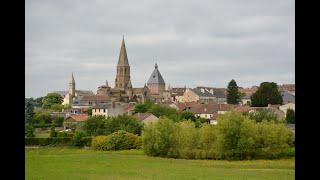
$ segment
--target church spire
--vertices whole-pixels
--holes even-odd
[[[125,44],[124,38],[124,34],[123,37],[120,50],[119,58],[118,62],[118,66],[127,66],[125,65],[129,66],[127,55]]]

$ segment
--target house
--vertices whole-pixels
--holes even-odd
[[[195,102],[199,103],[210,104],[214,103],[216,98],[215,98],[213,94],[212,94],[208,91],[204,89],[194,88],[192,89],[186,89],[186,90],[183,95],[183,102]]]
[[[287,110],[290,109],[294,110],[295,112],[295,104],[293,103],[288,103],[286,104],[285,104],[279,107],[280,110],[284,112],[284,113],[286,117]]]
[[[283,104],[294,103],[295,103],[295,95],[292,93],[286,91],[282,91],[281,93],[283,100]]]
[[[186,90],[186,88],[168,88],[169,91],[171,96],[171,100],[172,102],[176,102],[179,103],[184,102],[183,99],[183,95]]]
[[[125,108],[129,107],[128,106],[128,103],[118,102],[111,102],[109,103],[97,104],[92,107],[92,116],[97,116],[101,115],[107,117],[113,117],[127,113],[125,112]]]
[[[76,109],[85,108],[91,108],[91,107],[96,105],[99,104],[109,103],[110,101],[110,100],[109,96],[105,95],[86,95],[84,96],[78,96],[73,99],[73,104],[72,108],[78,108]]]
[[[66,118],[63,123],[64,130],[69,129],[76,129],[77,125],[80,123],[82,123],[88,120],[89,116],[86,114],[73,114],[75,115],[71,115]]]
[[[194,113],[196,117],[207,119],[208,123],[213,124],[217,124],[217,123],[216,119],[219,114],[223,114],[233,109],[233,105],[227,104],[202,104],[196,103],[198,104],[189,104],[189,107],[188,105],[182,110],[186,110]]]
[[[250,105],[251,103],[251,96],[252,95],[249,94],[245,95],[243,98],[242,96],[241,103],[244,105]]]
[[[139,121],[140,119],[143,123],[148,124],[146,123],[156,122],[159,118],[150,113],[137,113],[132,116],[136,117]]]

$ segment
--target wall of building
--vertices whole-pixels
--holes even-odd
[[[199,96],[190,90],[188,89],[184,92],[183,97],[183,102],[197,102],[199,100]]]
[[[162,94],[165,90],[165,84],[147,84],[147,86],[149,89],[151,94]]]
[[[94,109],[96,108],[92,109],[92,115],[95,116],[101,115],[107,117],[108,117],[108,109]]]

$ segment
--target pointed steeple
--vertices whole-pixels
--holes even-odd
[[[118,62],[118,66],[129,66],[127,55],[126,49],[125,45],[124,36],[123,37],[120,50],[119,58]]]
[[[147,83],[148,84],[165,84],[165,81],[164,81],[162,76],[158,68],[158,66],[156,62],[155,64],[155,68],[150,77]]]
[[[73,71],[70,79],[69,82],[70,83],[75,83],[74,76],[73,75]]]
[[[108,80],[106,80],[106,86],[109,87],[108,82]]]

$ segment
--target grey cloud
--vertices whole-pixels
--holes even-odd
[[[203,85],[225,87],[231,78],[235,78],[240,86],[247,86],[256,85],[265,80],[281,83],[294,83],[294,33],[294,1],[288,0],[236,0],[172,1],[166,0],[132,1],[128,0],[116,1],[89,0],[65,1],[33,0],[26,2],[26,97],[42,96],[53,90],[63,90],[67,88],[67,82],[71,72],[75,73],[77,88],[94,90],[107,79],[112,86],[115,78],[115,68],[118,58],[122,33],[125,34],[126,45],[129,58],[133,86],[142,86],[146,82],[154,67],[156,61],[165,81],[173,86],[191,86]]]

